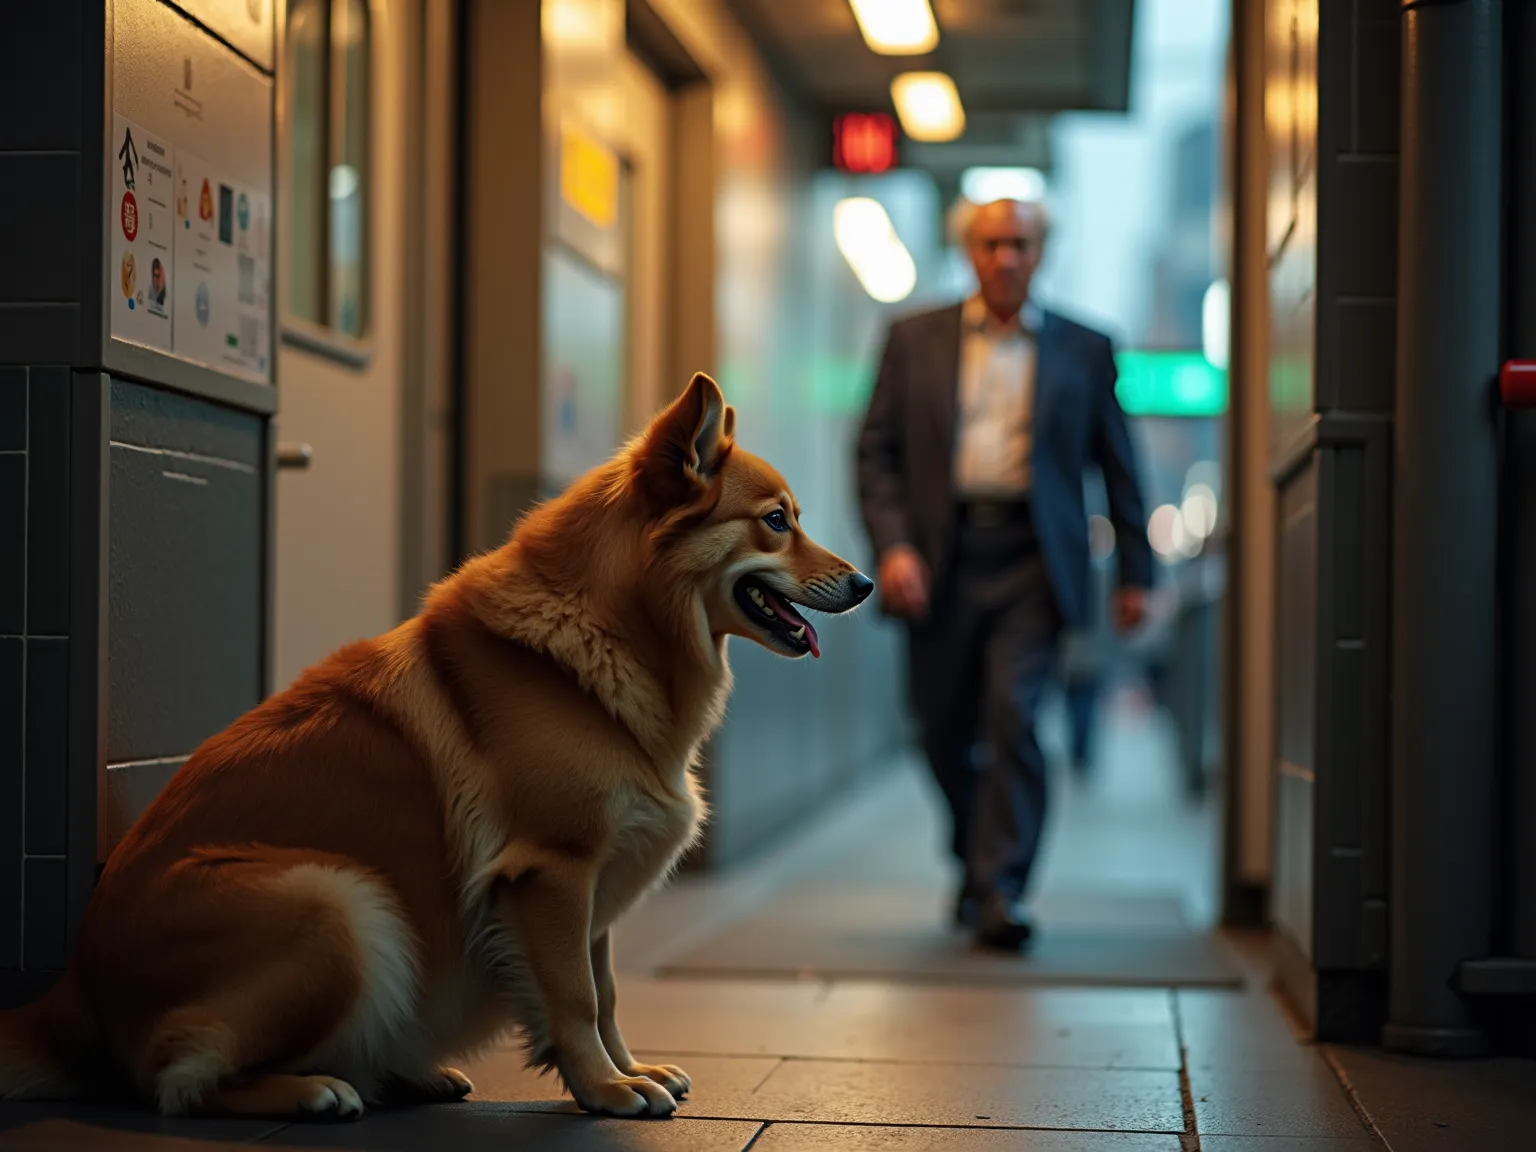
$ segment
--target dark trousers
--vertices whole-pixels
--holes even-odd
[[[1064,696],[1071,728],[1071,748],[1074,768],[1080,772],[1086,771],[1090,754],[1100,686],[1097,677],[1081,677],[1068,680],[1064,687]]]
[[[1036,711],[1056,669],[1061,620],[1028,515],[1017,509],[1005,522],[989,526],[960,522],[953,561],[943,587],[936,589],[928,619],[909,627],[911,695],[930,767],[952,813],[953,851],[964,867],[967,887],[976,893],[998,892],[1013,900],[1024,894],[1039,847],[1046,817],[1047,766],[1036,736]]]

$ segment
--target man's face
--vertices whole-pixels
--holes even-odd
[[[979,207],[970,227],[968,250],[984,301],[992,311],[1001,315],[1017,311],[1028,298],[1030,283],[1040,261],[1043,243],[1043,217],[1027,205],[1011,201],[1000,201]]]

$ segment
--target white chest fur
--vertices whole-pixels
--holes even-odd
[[[690,776],[686,792],[676,798],[659,799],[650,793],[627,796],[616,821],[612,848],[599,873],[594,902],[593,936],[600,935],[642,895],[665,880],[700,831],[706,809]]]

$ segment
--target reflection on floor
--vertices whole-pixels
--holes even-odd
[[[1182,802],[1165,725],[1129,705],[1110,713],[1096,773],[1080,786],[1064,778],[1036,905],[1046,941],[1096,934],[1116,956],[1126,941],[1196,938],[1241,986],[1189,984],[1190,954],[1164,959],[1165,974],[1084,983],[1084,961],[1066,957],[1042,980],[1018,977],[1029,965],[974,958],[942,922],[951,877],[939,851],[941,829],[917,765],[905,761],[762,860],[728,877],[686,880],[654,898],[619,927],[620,1019],[640,1058],[681,1062],[694,1077],[695,1091],[676,1119],[656,1123],[581,1117],[553,1082],[524,1072],[511,1048],[467,1068],[478,1088],[469,1103],[371,1114],[356,1124],[328,1126],[219,1121],[170,1122],[100,1109],[0,1106],[0,1149],[108,1149],[198,1152],[252,1143],[303,1149],[479,1150],[502,1149],[831,1152],[879,1149],[1062,1152],[1201,1149],[1205,1152],[1365,1152],[1387,1140],[1394,1150],[1514,1148],[1536,1115],[1533,1066],[1514,1062],[1452,1067],[1398,1063],[1372,1053],[1329,1052],[1301,1043],[1267,990],[1263,941],[1193,933],[1211,919],[1213,814]],[[911,952],[878,977],[831,972],[851,936],[883,933],[944,970],[921,972]],[[775,970],[749,977],[722,968],[707,950],[732,937],[734,927],[778,948]],[[816,960],[810,972],[788,971],[797,951]],[[661,977],[693,956],[698,962],[687,977]]]

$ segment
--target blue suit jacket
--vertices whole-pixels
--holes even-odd
[[[1090,547],[1082,481],[1090,465],[1102,470],[1116,541],[1121,585],[1149,588],[1154,573],[1133,445],[1115,391],[1117,372],[1109,337],[1046,310],[1038,333],[1031,446],[1031,499],[1037,537],[1063,619],[1069,628],[1088,626]],[[877,553],[901,542],[917,548],[939,587],[950,565],[956,501],[953,477],[963,307],[957,305],[903,319],[891,326],[858,444],[858,486],[863,519]]]

